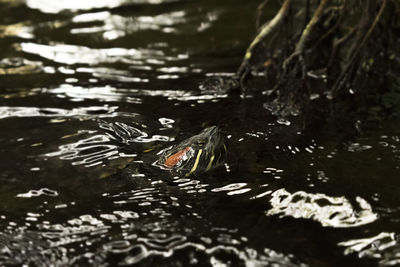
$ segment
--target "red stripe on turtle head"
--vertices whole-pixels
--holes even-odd
[[[171,168],[172,168],[181,161],[186,154],[190,149],[190,147],[187,147],[183,149],[172,155],[167,158],[163,165],[166,167]]]

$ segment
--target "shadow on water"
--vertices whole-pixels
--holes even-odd
[[[243,99],[233,92],[199,90],[198,84],[207,77],[232,76],[252,35],[254,11],[259,1],[250,1],[244,5],[239,1],[175,1],[155,0],[49,1],[41,0],[1,1],[0,37],[3,49],[0,53],[0,126],[2,130],[0,137],[0,265],[102,265],[193,266],[323,266],[396,265],[400,263],[398,238],[399,226],[398,174],[400,154],[398,129],[389,122],[383,127],[343,141],[344,133],[321,129],[305,132],[298,118],[278,119],[268,112],[264,94],[256,89]],[[160,150],[194,135],[210,125],[218,125],[227,139],[228,161],[214,170],[197,176],[179,177],[151,165]]]

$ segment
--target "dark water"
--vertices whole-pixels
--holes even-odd
[[[305,133],[289,121],[278,120],[264,108],[265,99],[260,91],[246,99],[229,92],[201,92],[197,85],[207,77],[234,73],[254,32],[254,16],[258,1],[237,1],[99,0],[95,1],[3,0],[0,4],[0,129],[0,265],[83,265],[110,266],[135,264],[149,266],[366,266],[400,264],[400,247],[398,240],[400,213],[399,189],[400,131],[389,122],[379,130],[369,131],[344,142],[342,136],[318,129],[313,133]],[[229,159],[225,166],[197,177],[174,178],[149,166],[149,158],[162,148],[199,132],[203,128],[214,124],[219,126],[228,138]],[[100,126],[111,122],[131,130],[119,137]]]

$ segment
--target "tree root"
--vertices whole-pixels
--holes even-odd
[[[325,69],[329,71],[333,63],[335,57],[337,53],[339,47],[344,43],[349,40],[352,35],[354,34],[358,27],[353,27],[342,37],[334,42],[332,50],[327,64],[326,65]]]
[[[314,29],[316,24],[318,23],[321,18],[326,5],[328,2],[328,0],[322,0],[313,15],[311,19],[304,30],[299,40],[296,45],[295,51],[284,61],[283,65],[283,69],[286,70],[289,65],[291,65],[292,61],[296,58],[298,57],[303,69],[303,76],[305,77],[305,67],[303,54],[307,43],[310,38],[310,36]]]
[[[338,29],[342,22],[344,18],[344,10],[346,9],[346,5],[347,1],[345,0],[343,6],[337,7],[333,8],[335,7],[330,8],[329,12],[331,12],[340,11],[340,15],[338,17],[337,21],[334,26],[331,27],[326,33],[322,35],[318,41],[316,41],[314,47],[313,45],[313,50],[317,47],[318,47],[321,42],[323,41],[336,30]]]
[[[256,22],[256,30],[258,30],[260,28],[261,24],[260,25],[262,11],[267,4],[269,0],[265,0],[257,7]]]
[[[263,25],[260,31],[247,49],[243,60],[237,72],[243,92],[245,88],[244,84],[247,77],[250,72],[250,61],[252,57],[255,47],[262,41],[278,29],[287,15],[292,0],[285,0],[280,9],[273,19]]]
[[[248,47],[235,76],[242,93],[246,91],[245,84],[252,70],[264,63],[263,67],[266,71],[265,79],[268,84],[269,99],[275,98],[274,113],[283,115],[292,113],[292,109],[306,110],[308,102],[317,98],[309,96],[325,94],[334,98],[344,86],[353,81],[358,82],[377,77],[386,83],[384,74],[379,74],[387,68],[391,70],[397,71],[398,67],[382,65],[383,60],[399,60],[396,51],[396,44],[398,37],[400,4],[400,0],[370,0],[364,1],[361,7],[359,1],[339,0],[334,1],[324,0],[313,1],[309,0],[302,1],[303,5],[295,5],[292,0],[281,0],[282,4],[280,8],[273,18],[260,27],[257,34]],[[262,11],[270,1],[262,0],[257,8],[256,27],[260,25]],[[373,57],[381,54],[372,68],[372,63],[363,64],[363,56],[369,54]],[[378,48],[370,41],[377,33],[382,34],[377,41]],[[357,96],[344,101],[357,101]],[[318,103],[327,101],[324,97]],[[382,86],[382,92],[387,88]]]
[[[355,61],[359,55],[361,49],[366,43],[370,37],[377,24],[381,18],[384,10],[387,4],[387,0],[383,0],[383,2],[373,22],[366,33],[361,41],[356,47],[349,60],[340,74],[332,88],[332,93],[333,95],[337,94],[340,89],[344,84],[346,82],[347,78],[346,78],[349,74],[350,69],[353,67]]]

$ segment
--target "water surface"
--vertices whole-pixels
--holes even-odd
[[[233,75],[255,31],[254,16],[258,1],[191,1],[153,0],[51,1],[44,0],[1,1],[0,32],[0,128],[0,265],[75,265],[212,266],[367,266],[400,264],[398,239],[400,214],[399,187],[400,132],[394,123],[387,122],[381,129],[368,131],[349,139],[328,130],[303,131],[295,121],[276,119],[265,107],[266,100],[256,84],[249,98],[242,99],[237,93],[201,91],[197,85],[207,77]],[[210,125],[218,125],[226,135],[229,153],[228,163],[216,170],[197,177],[175,178],[150,166],[150,158],[159,150],[195,134]],[[106,125],[115,125],[126,130],[116,133]],[[271,13],[277,4],[271,3]]]

